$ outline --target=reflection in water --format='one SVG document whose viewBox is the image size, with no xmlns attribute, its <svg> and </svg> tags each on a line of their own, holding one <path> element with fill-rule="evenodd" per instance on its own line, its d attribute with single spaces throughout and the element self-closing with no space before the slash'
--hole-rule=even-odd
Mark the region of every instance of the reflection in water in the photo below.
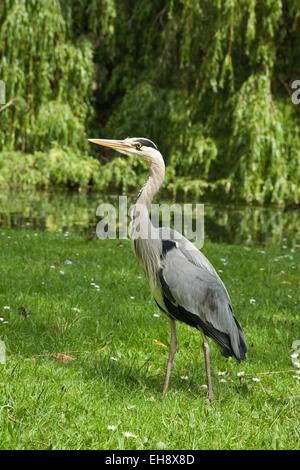
<svg viewBox="0 0 300 470">
<path fill-rule="evenodd" d="M 54 192 L 9 191 L 0 194 L 0 227 L 38 229 L 56 231 L 56 230 L 94 232 L 99 219 L 96 215 L 96 209 L 100 203 L 112 203 L 116 208 L 118 201 L 118 196 L 104 195 L 98 193 Z M 245 206 L 230 206 L 199 202 L 204 203 L 205 238 L 215 242 L 221 242 L 239 244 L 268 244 L 293 246 L 300 243 L 300 218 L 299 209 L 287 210 L 271 207 L 266 208 Z M 128 200 L 128 209 L 135 200 L 131 196 Z M 159 202 L 171 202 L 160 198 Z"/>
<path fill-rule="evenodd" d="M 267 207 L 268 208 L 245 206 L 229 206 L 213 205 L 205 204 L 205 235 L 212 241 L 236 244 L 250 244 L 281 245 L 294 246 L 300 242 L 300 214 L 299 209 L 284 210 L 283 208 Z"/>
</svg>

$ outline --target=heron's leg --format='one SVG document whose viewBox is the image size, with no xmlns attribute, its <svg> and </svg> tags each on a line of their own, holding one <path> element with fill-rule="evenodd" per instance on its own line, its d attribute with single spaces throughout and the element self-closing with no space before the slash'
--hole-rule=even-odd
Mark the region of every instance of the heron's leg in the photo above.
<svg viewBox="0 0 300 470">
<path fill-rule="evenodd" d="M 200 329 L 203 341 L 203 347 L 205 359 L 206 372 L 208 388 L 209 398 L 209 400 L 213 401 L 214 400 L 214 396 L 212 386 L 211 376 L 210 367 L 209 347 L 209 344 L 207 339 L 202 329 Z"/>
<path fill-rule="evenodd" d="M 177 347 L 176 328 L 175 321 L 172 317 L 170 320 L 171 334 L 169 355 L 166 373 L 164 382 L 163 391 L 163 395 L 166 393 L 168 386 L 173 362 Z"/>
</svg>

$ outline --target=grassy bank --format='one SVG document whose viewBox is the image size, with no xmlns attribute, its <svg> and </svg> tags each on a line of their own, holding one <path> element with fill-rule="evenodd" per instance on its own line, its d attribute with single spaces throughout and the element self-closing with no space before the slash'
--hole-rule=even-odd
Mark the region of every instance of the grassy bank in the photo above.
<svg viewBox="0 0 300 470">
<path fill-rule="evenodd" d="M 219 271 L 230 292 L 235 313 L 244 329 L 249 347 L 248 360 L 239 365 L 222 357 L 215 345 L 211 347 L 212 374 L 216 401 L 209 404 L 204 386 L 206 380 L 200 333 L 184 325 L 178 325 L 178 348 L 168 393 L 162 400 L 161 393 L 168 352 L 169 336 L 169 322 L 156 307 L 127 241 L 102 241 L 77 234 L 2 230 L 0 236 L 0 337 L 6 346 L 6 364 L 0 364 L 0 445 L 2 449 L 248 449 L 293 449 L 299 446 L 296 405 L 299 400 L 299 381 L 291 358 L 293 341 L 299 339 L 299 248 L 247 247 L 206 243 L 203 250 Z"/>
</svg>

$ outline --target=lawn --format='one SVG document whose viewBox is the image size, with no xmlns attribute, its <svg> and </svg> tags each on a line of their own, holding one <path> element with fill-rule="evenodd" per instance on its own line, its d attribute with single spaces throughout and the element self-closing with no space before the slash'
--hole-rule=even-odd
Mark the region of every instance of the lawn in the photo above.
<svg viewBox="0 0 300 470">
<path fill-rule="evenodd" d="M 168 392 L 163 399 L 161 393 L 168 354 L 169 322 L 157 308 L 150 295 L 148 286 L 127 241 L 112 240 L 104 241 L 74 233 L 0 229 L 0 338 L 6 345 L 6 364 L 0 364 L 0 449 L 299 449 L 299 375 L 291 357 L 293 341 L 300 340 L 299 321 L 299 281 L 300 247 L 249 247 L 221 244 L 205 243 L 203 251 L 219 271 L 230 293 L 234 311 L 245 332 L 249 348 L 247 360 L 239 365 L 232 359 L 224 359 L 215 345 L 211 345 L 212 378 L 216 400 L 212 404 L 207 400 L 206 379 L 200 332 L 183 324 L 177 324 L 178 346 Z"/>
</svg>

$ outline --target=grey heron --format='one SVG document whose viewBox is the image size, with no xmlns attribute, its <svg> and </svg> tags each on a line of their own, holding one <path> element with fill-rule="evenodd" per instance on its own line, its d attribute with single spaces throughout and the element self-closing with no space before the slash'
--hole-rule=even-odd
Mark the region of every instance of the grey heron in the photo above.
<svg viewBox="0 0 300 470">
<path fill-rule="evenodd" d="M 142 236 L 134 237 L 134 251 L 143 268 L 158 307 L 169 317 L 171 330 L 169 355 L 163 389 L 163 396 L 167 390 L 174 358 L 177 347 L 176 328 L 175 320 L 178 320 L 198 329 L 202 335 L 209 399 L 214 399 L 211 377 L 208 336 L 220 347 L 223 356 L 234 356 L 238 362 L 246 359 L 247 346 L 243 332 L 237 320 L 234 315 L 230 298 L 226 288 L 213 266 L 203 254 L 188 240 L 178 232 L 168 227 L 156 228 L 152 225 L 149 215 L 150 206 L 154 196 L 164 181 L 165 171 L 165 166 L 163 158 L 157 147 L 151 140 L 144 138 L 128 138 L 124 140 L 89 139 L 90 142 L 111 148 L 125 155 L 133 155 L 147 162 L 149 166 L 149 176 L 139 193 L 133 208 L 133 230 L 138 223 L 143 233 L 151 236 Z"/>
</svg>

